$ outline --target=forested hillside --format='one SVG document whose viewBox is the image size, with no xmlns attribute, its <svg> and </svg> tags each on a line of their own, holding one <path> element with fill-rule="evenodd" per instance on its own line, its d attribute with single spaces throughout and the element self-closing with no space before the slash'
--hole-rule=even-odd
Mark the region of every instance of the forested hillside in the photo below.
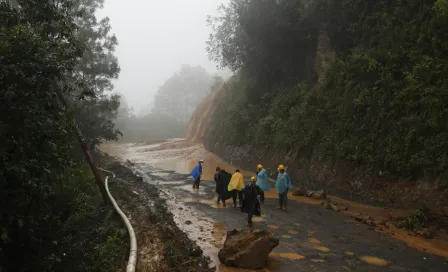
<svg viewBox="0 0 448 272">
<path fill-rule="evenodd" d="M 114 233 L 108 233 L 108 226 L 103 226 L 103 232 L 95 232 L 104 213 L 98 207 L 101 197 L 77 142 L 74 117 L 91 148 L 102 141 L 116 139 L 118 134 L 112 123 L 119 105 L 118 96 L 108 96 L 106 92 L 112 89 L 111 79 L 117 78 L 120 70 L 113 52 L 118 40 L 110 32 L 111 28 L 107 18 L 98 21 L 94 13 L 103 6 L 103 0 L 51 1 L 20 0 L 16 1 L 0 1 L 0 230 L 0 271 L 96 271 L 107 268 L 112 262 L 104 263 L 103 258 L 120 261 L 122 256 L 116 256 L 112 246 L 102 252 L 103 247 L 116 244 L 118 240 L 112 240 L 111 244 L 106 244 L 108 234 L 114 239 Z M 118 229 L 109 221 L 110 228 Z M 64 106 L 63 100 L 67 100 L 68 108 Z M 90 256 L 85 257 L 83 251 Z"/>
<path fill-rule="evenodd" d="M 154 106 L 149 114 L 142 116 L 136 116 L 130 108 L 124 105 L 128 104 L 123 102 L 118 111 L 116 125 L 123 134 L 122 140 L 129 142 L 151 141 L 172 138 L 180 138 L 185 135 L 187 126 L 193 112 L 202 99 L 206 97 L 211 91 L 224 82 L 224 79 L 218 75 L 211 76 L 202 66 L 197 66 L 183 65 L 178 72 L 174 73 L 171 77 L 166 80 L 163 85 L 159 87 L 154 96 Z"/>
<path fill-rule="evenodd" d="M 221 16 L 208 18 L 213 32 L 208 42 L 209 57 L 238 73 L 238 80 L 232 84 L 231 91 L 218 105 L 205 138 L 207 148 L 222 154 L 217 146 L 244 147 L 257 156 L 271 158 L 275 151 L 278 162 L 287 161 L 299 180 L 306 166 L 297 162 L 310 162 L 312 156 L 324 161 L 340 162 L 347 162 L 354 166 L 368 167 L 373 175 L 412 179 L 446 180 L 446 176 L 439 176 L 448 170 L 448 4 L 444 0 L 376 1 L 346 0 L 342 1 L 310 0 L 302 1 L 290 0 L 232 0 L 229 5 L 220 7 Z"/>
</svg>

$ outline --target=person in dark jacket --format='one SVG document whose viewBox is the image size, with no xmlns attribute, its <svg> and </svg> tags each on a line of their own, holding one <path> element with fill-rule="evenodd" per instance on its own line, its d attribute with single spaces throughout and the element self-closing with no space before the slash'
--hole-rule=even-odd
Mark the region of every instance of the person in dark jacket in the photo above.
<svg viewBox="0 0 448 272">
<path fill-rule="evenodd" d="M 243 195 L 243 204 L 241 208 L 241 211 L 248 214 L 248 224 L 251 225 L 252 223 L 252 217 L 255 216 L 261 216 L 261 207 L 260 203 L 261 189 L 257 184 L 256 186 L 256 179 L 255 177 L 251 177 L 251 183 L 245 186 L 242 191 Z"/>
<path fill-rule="evenodd" d="M 216 167 L 216 172 L 214 176 L 214 180 L 216 184 L 216 192 L 218 195 L 217 200 L 217 204 L 219 204 L 222 200 L 224 208 L 226 205 L 226 201 L 230 196 L 229 197 L 229 192 L 227 191 L 227 187 L 230 181 L 232 175 L 224 170 L 225 169 L 220 169 L 220 167 Z"/>
</svg>

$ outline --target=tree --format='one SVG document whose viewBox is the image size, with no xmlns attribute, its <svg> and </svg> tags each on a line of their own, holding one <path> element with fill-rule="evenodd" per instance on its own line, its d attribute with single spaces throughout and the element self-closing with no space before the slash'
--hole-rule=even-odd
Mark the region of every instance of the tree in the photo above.
<svg viewBox="0 0 448 272">
<path fill-rule="evenodd" d="M 410 178 L 440 174 L 448 170 L 448 129 L 447 125 L 448 113 L 443 106 L 448 103 L 446 75 L 448 68 L 448 50 L 445 44 L 448 37 L 446 6 L 446 0 L 433 1 L 415 0 L 405 2 L 399 1 L 367 1 L 351 0 L 346 1 L 242 0 L 231 0 L 229 5 L 220 7 L 220 15 L 209 19 L 212 30 L 208 44 L 209 57 L 234 71 L 238 71 L 238 81 L 233 83 L 230 89 L 232 101 L 225 97 L 220 101 L 206 136 L 208 142 L 219 142 L 235 145 L 251 144 L 255 147 L 275 147 L 287 153 L 293 150 L 305 156 L 315 152 L 330 159 L 341 159 L 383 170 L 401 177 Z M 325 70 L 316 68 L 325 65 Z"/>
<path fill-rule="evenodd" d="M 205 96 L 210 93 L 211 79 L 205 69 L 199 66 L 194 67 L 194 66 L 185 65 L 181 67 L 180 71 L 171 77 L 158 89 L 154 99 L 155 101 L 154 111 L 153 112 L 159 115 L 166 115 L 184 123 L 187 123 L 196 107 Z"/>
<path fill-rule="evenodd" d="M 95 24 L 94 11 L 103 1 L 52 1 L 18 0 L 13 5 L 5 1 L 0 1 L 0 102 L 0 170 L 0 270 L 13 271 L 35 270 L 42 271 L 47 270 L 49 262 L 53 262 L 51 255 L 55 233 L 61 228 L 66 213 L 70 214 L 76 206 L 74 196 L 66 197 L 67 183 L 82 164 L 73 157 L 76 143 L 71 117 L 74 113 L 93 146 L 102 139 L 116 137 L 116 132 L 111 121 L 115 116 L 118 101 L 117 97 L 105 96 L 104 91 L 111 89 L 110 80 L 118 75 L 119 69 L 112 54 L 116 39 L 108 35 L 110 28 L 106 20 Z M 72 106 L 68 112 L 57 96 L 60 91 Z"/>
</svg>

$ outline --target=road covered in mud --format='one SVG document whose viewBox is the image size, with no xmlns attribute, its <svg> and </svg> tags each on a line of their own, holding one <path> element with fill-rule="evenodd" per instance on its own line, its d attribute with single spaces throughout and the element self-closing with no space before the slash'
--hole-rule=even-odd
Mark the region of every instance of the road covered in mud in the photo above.
<svg viewBox="0 0 448 272">
<path fill-rule="evenodd" d="M 271 190 L 262 209 L 262 217 L 254 218 L 254 227 L 271 230 L 280 239 L 280 243 L 270 256 L 269 266 L 263 271 L 448 271 L 448 249 L 439 244 L 430 242 L 417 238 L 409 240 L 406 234 L 375 231 L 370 226 L 351 219 L 350 213 L 337 212 L 326 209 L 316 201 L 294 198 L 290 200 L 288 206 L 289 210 L 285 212 L 277 210 L 277 202 L 275 191 Z M 247 228 L 247 217 L 231 205 L 217 205 L 213 179 L 215 167 L 219 166 L 232 173 L 238 166 L 224 162 L 217 156 L 207 151 L 200 145 L 177 139 L 161 143 L 151 144 L 104 144 L 101 150 L 124 161 L 131 161 L 147 182 L 157 187 L 169 210 L 173 215 L 177 226 L 187 234 L 189 238 L 195 242 L 211 260 L 210 266 L 215 266 L 218 271 L 244 271 L 223 266 L 218 263 L 217 254 L 223 244 L 228 230 Z M 192 189 L 193 179 L 187 175 L 200 159 L 204 160 L 202 183 L 199 190 Z M 253 173 L 242 169 L 246 182 Z M 355 209 L 369 209 L 351 202 Z M 370 207 L 371 212 L 381 208 Z"/>
</svg>

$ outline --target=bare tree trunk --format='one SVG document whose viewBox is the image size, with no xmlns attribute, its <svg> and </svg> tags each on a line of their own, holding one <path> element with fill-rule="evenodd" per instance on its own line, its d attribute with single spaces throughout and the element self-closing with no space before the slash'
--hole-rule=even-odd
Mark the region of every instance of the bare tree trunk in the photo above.
<svg viewBox="0 0 448 272">
<path fill-rule="evenodd" d="M 99 170 L 94 162 L 88 147 L 86 143 L 82 133 L 74 117 L 72 116 L 71 116 L 73 128 L 75 129 L 77 135 L 78 141 L 93 174 L 102 196 L 105 203 L 107 204 L 109 199 L 108 198 L 107 192 L 105 188 L 105 186 L 100 174 Z M 59 88 L 57 88 L 57 94 L 59 98 L 59 100 L 66 109 L 66 110 L 69 108 L 66 100 Z"/>
</svg>

